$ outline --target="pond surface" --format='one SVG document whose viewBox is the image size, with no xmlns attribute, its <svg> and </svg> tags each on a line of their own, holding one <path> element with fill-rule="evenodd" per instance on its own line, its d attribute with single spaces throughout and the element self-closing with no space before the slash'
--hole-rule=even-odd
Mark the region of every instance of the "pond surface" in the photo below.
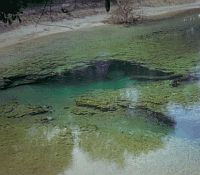
<svg viewBox="0 0 200 175">
<path fill-rule="evenodd" d="M 5 175 L 89 175 L 128 175 L 132 174 L 137 175 L 199 175 L 200 168 L 200 85 L 198 81 L 185 82 L 177 87 L 171 87 L 171 74 L 176 73 L 186 73 L 198 75 L 199 68 L 200 34 L 199 28 L 200 24 L 197 14 L 187 17 L 181 17 L 156 23 L 127 28 L 121 27 L 103 27 L 90 29 L 91 35 L 85 30 L 87 37 L 85 47 L 82 38 L 74 44 L 78 47 L 71 46 L 59 46 L 59 42 L 64 43 L 62 39 L 65 34 L 51 36 L 57 42 L 49 44 L 52 54 L 63 55 L 68 51 L 70 58 L 79 58 L 82 50 L 81 61 L 85 61 L 85 57 L 98 57 L 98 53 L 104 58 L 106 54 L 113 55 L 114 59 L 119 61 L 98 60 L 90 65 L 71 73 L 61 74 L 51 79 L 44 80 L 36 84 L 28 84 L 0 91 L 0 105 L 13 105 L 13 110 L 3 110 L 0 115 L 0 174 Z M 28 56 L 43 56 L 47 60 L 49 51 L 48 46 L 36 47 L 36 43 L 26 47 L 22 45 L 22 60 Z M 51 111 L 48 113 L 15 117 L 24 112 L 20 105 L 50 106 Z M 18 45 L 7 49 L 8 54 L 1 52 L 0 56 L 8 57 L 12 60 L 15 56 L 19 59 Z M 104 41 L 104 37 L 102 30 L 111 34 L 116 38 L 115 50 L 109 41 Z M 120 62 L 119 58 L 126 61 L 139 55 L 145 64 L 130 64 L 126 62 Z M 93 34 L 98 34 L 100 45 L 91 47 L 88 41 L 93 42 Z M 173 124 L 163 122 L 159 117 L 155 118 L 158 114 L 164 114 L 160 116 L 171 120 Z M 19 111 L 14 117 L 7 117 L 14 109 Z M 85 31 L 76 31 L 73 37 L 77 38 Z M 48 42 L 51 38 L 42 38 L 39 44 Z M 115 36 L 125 34 L 123 41 Z M 129 46 L 125 47 L 121 44 L 127 40 Z M 37 53 L 32 52 L 33 48 L 39 49 Z M 131 31 L 138 32 L 138 36 L 133 35 Z M 133 46 L 129 40 L 137 41 Z M 5 60 L 2 64 L 8 65 L 9 65 Z M 78 50 L 70 51 L 71 47 Z M 136 52 L 130 52 L 134 48 Z M 55 54 L 53 49 L 56 45 Z M 163 55 L 167 56 L 164 61 Z M 157 41 L 160 46 L 155 45 Z M 153 45 L 146 47 L 149 43 Z M 163 51 L 163 44 L 166 50 Z M 134 63 L 139 60 L 134 59 Z M 139 44 L 143 41 L 143 45 Z M 12 54 L 16 51 L 16 55 Z"/>
</svg>

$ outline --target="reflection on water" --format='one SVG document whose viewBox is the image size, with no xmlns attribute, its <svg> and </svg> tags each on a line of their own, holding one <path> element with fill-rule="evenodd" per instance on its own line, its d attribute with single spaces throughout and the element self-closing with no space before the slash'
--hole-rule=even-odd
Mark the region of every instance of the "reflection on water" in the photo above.
<svg viewBox="0 0 200 175">
<path fill-rule="evenodd" d="M 136 103 L 138 100 L 138 93 L 139 93 L 137 89 L 135 88 L 127 88 L 122 90 L 120 95 L 121 95 L 122 98 L 124 98 L 128 99 L 131 103 L 132 104 Z"/>
<path fill-rule="evenodd" d="M 46 125 L 26 123 L 15 125 L 7 125 L 5 128 L 2 122 L 0 133 L 1 146 L 0 159 L 1 163 L 0 168 L 2 174 L 20 175 L 23 174 L 74 175 L 113 174 L 123 174 L 128 175 L 134 173 L 136 175 L 146 174 L 153 175 L 157 174 L 170 175 L 176 174 L 185 175 L 191 174 L 198 175 L 199 171 L 200 156 L 200 146 L 198 140 L 190 142 L 186 139 L 178 138 L 179 125 L 183 127 L 182 123 L 178 122 L 182 120 L 187 119 L 187 113 L 182 106 L 169 106 L 170 114 L 175 116 L 177 120 L 177 127 L 174 135 L 171 128 L 164 125 L 148 121 L 138 114 L 133 114 L 128 118 L 111 114 L 107 114 L 102 121 L 102 116 L 95 116 L 91 119 L 86 117 L 84 124 L 80 119 L 74 127 L 60 127 L 56 124 L 55 126 L 50 124 Z M 191 109 L 194 115 L 190 115 L 192 121 L 198 121 L 198 109 Z M 180 128 L 183 129 L 188 129 L 188 133 L 191 134 L 192 128 Z M 172 110 L 176 108 L 178 112 Z M 175 136 L 166 136 L 169 134 Z"/>
<path fill-rule="evenodd" d="M 184 106 L 176 104 L 169 104 L 168 108 L 169 114 L 172 117 L 177 121 L 175 132 L 174 134 L 181 137 L 191 139 L 196 139 L 200 140 L 200 104 L 198 103 L 199 104 L 184 107 Z"/>
<path fill-rule="evenodd" d="M 90 168 L 84 167 L 90 165 L 87 163 L 94 162 L 90 164 L 93 172 L 97 170 L 92 168 L 100 167 L 102 163 L 102 168 L 111 164 L 113 164 L 116 168 L 125 166 L 127 156 L 132 155 L 137 156 L 141 154 L 145 154 L 151 151 L 165 146 L 161 138 L 169 132 L 169 128 L 164 126 L 160 126 L 154 123 L 144 122 L 144 118 L 127 119 L 119 118 L 116 116 L 110 115 L 105 122 L 95 125 L 88 118 L 87 125 L 83 124 L 75 127 L 62 127 L 54 126 L 50 124 L 46 125 L 37 124 L 31 125 L 30 122 L 12 125 L 2 126 L 0 132 L 1 147 L 0 158 L 1 163 L 0 168 L 2 174 L 16 174 L 14 175 L 23 174 L 63 174 L 62 172 L 69 174 L 73 174 L 81 168 L 90 171 Z M 106 128 L 100 128 L 103 124 Z M 96 122 L 101 119 L 97 117 Z M 81 171 L 78 173 L 82 173 L 85 171 Z M 95 166 L 91 166 L 95 163 Z M 74 173 L 74 167 L 76 171 Z"/>
<path fill-rule="evenodd" d="M 164 148 L 148 154 L 143 154 L 139 156 L 135 156 L 127 152 L 124 153 L 123 156 L 125 160 L 123 167 L 119 166 L 114 162 L 103 159 L 92 159 L 90 155 L 85 152 L 81 149 L 76 146 L 73 150 L 73 157 L 72 166 L 58 175 L 91 175 L 95 174 L 98 175 L 106 174 L 121 175 L 121 174 L 128 175 L 132 174 L 137 175 L 149 174 L 150 175 L 167 175 L 165 174 L 172 175 L 174 174 L 179 175 L 187 175 L 189 174 L 194 175 L 198 175 L 200 170 L 199 163 L 200 163 L 199 156 L 200 150 L 198 146 L 192 145 L 186 141 L 179 139 L 172 138 L 167 141 Z"/>
<path fill-rule="evenodd" d="M 54 175 L 60 172 L 71 164 L 72 156 L 71 154 L 73 146 L 72 143 L 71 131 L 66 129 L 62 130 L 55 128 L 51 126 L 35 126 L 28 129 L 24 126 L 12 126 L 0 129 L 1 150 L 0 155 L 0 170 L 2 175 L 7 174 L 13 175 L 32 174 Z"/>
</svg>

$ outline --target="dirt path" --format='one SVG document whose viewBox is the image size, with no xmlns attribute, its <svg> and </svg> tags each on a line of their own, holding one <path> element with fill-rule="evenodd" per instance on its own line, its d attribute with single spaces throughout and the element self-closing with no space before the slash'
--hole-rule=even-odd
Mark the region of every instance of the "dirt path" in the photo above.
<svg viewBox="0 0 200 175">
<path fill-rule="evenodd" d="M 37 25 L 34 24 L 20 27 L 10 31 L 1 33 L 0 36 L 0 48 L 1 48 L 28 40 L 57 33 L 64 32 L 81 29 L 82 28 L 87 28 L 95 26 L 104 25 L 106 24 L 102 21 L 105 21 L 109 16 L 110 15 L 106 13 L 104 9 L 99 9 L 100 13 L 82 18 L 76 18 L 72 20 L 64 20 L 56 22 L 44 22 L 40 23 Z M 195 3 L 186 4 L 170 6 L 158 7 L 143 7 L 143 15 L 146 19 L 150 20 L 154 20 L 166 18 L 179 14 L 184 13 L 195 11 L 199 11 L 200 13 L 200 0 Z"/>
</svg>

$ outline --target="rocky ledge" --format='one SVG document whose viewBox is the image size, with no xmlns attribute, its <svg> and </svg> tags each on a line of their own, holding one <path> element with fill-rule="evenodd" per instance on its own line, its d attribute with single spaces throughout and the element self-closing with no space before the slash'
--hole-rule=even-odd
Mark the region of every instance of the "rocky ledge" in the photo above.
<svg viewBox="0 0 200 175">
<path fill-rule="evenodd" d="M 148 80 L 156 81 L 161 80 L 172 80 L 183 76 L 176 74 L 172 72 L 167 72 L 159 70 L 150 69 L 144 66 L 133 61 L 111 60 L 102 57 L 103 60 L 90 61 L 81 63 L 68 67 L 65 64 L 57 65 L 52 64 L 48 65 L 43 65 L 44 67 L 38 64 L 42 63 L 38 63 L 33 67 L 29 68 L 24 68 L 23 65 L 17 65 L 8 69 L 9 70 L 5 69 L 5 71 L 1 72 L 0 79 L 0 89 L 5 89 L 26 84 L 36 83 L 44 81 L 55 81 L 55 80 L 71 82 L 79 80 L 91 80 L 106 79 L 110 79 L 110 73 L 117 71 L 120 71 L 134 79 L 141 81 Z"/>
<path fill-rule="evenodd" d="M 34 116 L 46 114 L 51 112 L 51 107 L 47 106 L 29 105 L 20 104 L 16 102 L 11 102 L 13 103 L 9 103 L 1 105 L 0 106 L 0 117 L 13 118 L 18 118 Z"/>
<path fill-rule="evenodd" d="M 126 114 L 130 112 L 130 110 L 141 114 L 144 114 L 144 116 L 151 116 L 148 119 L 163 123 L 172 126 L 175 124 L 175 121 L 161 112 L 158 112 L 154 111 L 146 106 L 141 106 L 141 103 L 140 103 L 136 101 L 134 103 L 133 99 L 130 99 L 125 96 L 123 90 L 112 90 L 108 91 L 97 91 L 86 94 L 80 96 L 75 99 L 75 106 L 71 111 L 73 114 L 81 116 L 90 116 L 95 115 L 101 113 L 113 113 L 113 115 L 120 112 Z"/>
</svg>

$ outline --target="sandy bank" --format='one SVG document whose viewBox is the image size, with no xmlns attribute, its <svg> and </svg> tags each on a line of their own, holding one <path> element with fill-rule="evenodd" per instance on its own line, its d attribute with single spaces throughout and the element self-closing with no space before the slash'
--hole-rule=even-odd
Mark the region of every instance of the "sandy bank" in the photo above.
<svg viewBox="0 0 200 175">
<path fill-rule="evenodd" d="M 108 18 L 110 14 L 107 14 L 104 9 L 100 9 L 98 14 L 93 15 L 84 17 L 85 18 L 76 18 L 72 20 L 67 19 L 55 22 L 42 22 L 38 24 L 33 24 L 19 27 L 10 31 L 6 32 L 2 32 L 0 35 L 0 48 L 6 47 L 10 45 L 22 42 L 27 40 L 34 39 L 39 37 L 57 33 L 64 32 L 81 29 L 84 28 L 89 28 L 95 26 L 105 25 L 104 21 Z M 143 7 L 143 15 L 145 19 L 150 20 L 155 20 L 167 18 L 177 15 L 185 13 L 194 12 L 200 12 L 200 1 L 196 1 L 198 2 L 188 4 L 176 5 L 172 6 L 154 7 Z"/>
<path fill-rule="evenodd" d="M 1 48 L 14 44 L 22 42 L 28 40 L 37 38 L 42 36 L 46 36 L 52 34 L 64 32 L 81 29 L 81 28 L 85 28 L 97 26 L 105 24 L 103 22 L 106 16 L 107 15 L 103 15 L 99 14 L 100 15 L 87 16 L 89 17 L 75 19 L 73 20 L 64 20 L 56 22 L 43 22 L 36 25 L 36 24 L 29 25 L 25 26 L 22 26 L 16 29 L 6 32 L 0 34 L 0 48 Z"/>
</svg>

